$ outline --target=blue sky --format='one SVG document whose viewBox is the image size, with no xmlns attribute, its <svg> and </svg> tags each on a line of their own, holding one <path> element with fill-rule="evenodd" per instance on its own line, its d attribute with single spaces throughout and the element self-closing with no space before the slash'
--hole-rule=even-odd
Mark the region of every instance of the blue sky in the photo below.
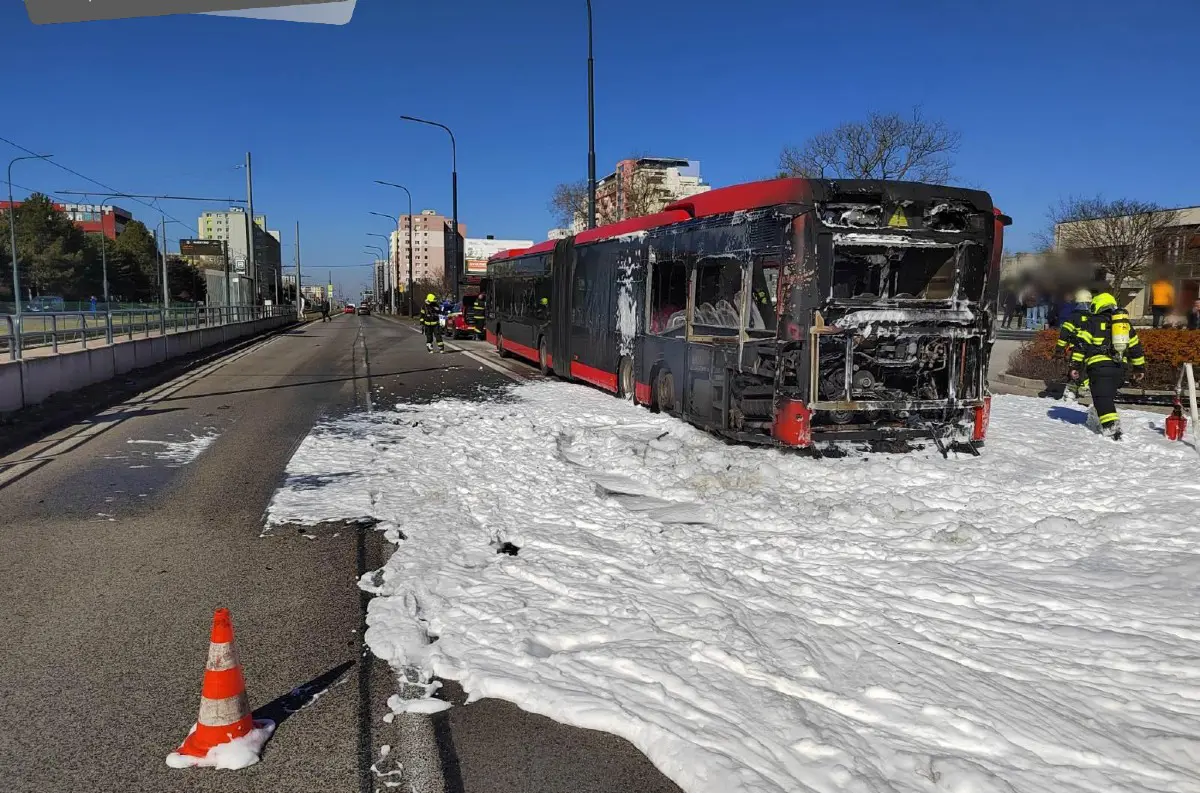
<svg viewBox="0 0 1200 793">
<path fill-rule="evenodd" d="M 304 263 L 308 271 L 369 261 L 366 231 L 386 233 L 387 222 L 366 212 L 402 212 L 403 193 L 371 184 L 377 177 L 408 185 L 416 206 L 450 212 L 449 143 L 441 131 L 398 121 L 402 113 L 437 119 L 454 128 L 458 139 L 461 217 L 471 235 L 540 239 L 553 224 L 546 204 L 555 183 L 586 176 L 586 22 L 584 2 L 426 2 L 360 0 L 353 21 L 344 27 L 189 15 L 44 27 L 32 25 L 17 1 L 0 9 L 0 53 L 19 70 L 6 89 L 0 134 L 126 192 L 244 196 L 244 173 L 234 169 L 248 149 L 254 152 L 256 205 L 291 244 L 294 221 L 302 222 Z M 1200 69 L 1200 3 L 1049 0 L 993 3 L 938 1 L 835 3 L 595 0 L 598 172 L 633 151 L 699 159 L 705 179 L 717 187 L 772 175 L 782 146 L 875 109 L 904 111 L 915 104 L 962 132 L 958 180 L 987 190 L 1015 220 L 1010 248 L 1024 248 L 1043 224 L 1047 205 L 1062 195 L 1103 193 L 1177 205 L 1200 205 L 1200 107 L 1194 88 Z M 13 181 L 40 190 L 86 189 L 87 183 L 44 164 L 19 163 Z M 334 280 L 352 289 L 365 282 L 369 271 L 340 268 Z M 203 206 L 178 204 L 169 211 L 193 224 Z M 157 214 L 131 203 L 136 216 L 149 221 Z"/>
</svg>

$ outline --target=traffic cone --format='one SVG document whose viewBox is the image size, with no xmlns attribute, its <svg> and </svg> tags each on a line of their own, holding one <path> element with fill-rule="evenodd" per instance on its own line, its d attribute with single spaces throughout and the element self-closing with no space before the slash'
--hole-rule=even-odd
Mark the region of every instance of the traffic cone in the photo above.
<svg viewBox="0 0 1200 793">
<path fill-rule="evenodd" d="M 274 728 L 274 723 L 269 721 L 255 722 L 250 710 L 242 668 L 236 651 L 229 609 L 221 608 L 214 613 L 210 642 L 202 689 L 198 720 L 180 747 L 167 758 L 167 764 L 176 767 L 207 765 L 228 768 L 240 768 L 257 762 L 259 752 Z M 213 749 L 237 741 L 237 747 L 231 751 L 210 754 Z"/>
</svg>

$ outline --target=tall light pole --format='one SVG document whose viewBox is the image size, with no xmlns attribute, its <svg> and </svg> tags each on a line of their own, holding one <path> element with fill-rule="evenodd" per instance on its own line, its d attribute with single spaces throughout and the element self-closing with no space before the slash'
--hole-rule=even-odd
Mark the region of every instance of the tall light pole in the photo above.
<svg viewBox="0 0 1200 793">
<path fill-rule="evenodd" d="M 391 268 L 390 242 L 390 238 L 386 235 L 375 233 L 368 233 L 368 236 L 377 237 L 385 241 L 387 252 L 381 259 L 381 260 L 386 262 L 389 269 Z M 379 295 L 374 297 L 378 300 Z M 379 285 L 382 289 L 382 284 Z"/>
<path fill-rule="evenodd" d="M 20 331 L 21 305 L 18 258 L 15 229 L 15 205 L 12 193 L 12 182 L 11 175 L 13 166 L 17 161 L 35 159 L 47 159 L 55 156 L 49 153 L 42 155 L 30 155 L 13 158 L 9 163 L 7 170 L 9 209 L 10 240 L 11 244 L 13 284 L 13 292 L 15 304 L 16 326 L 14 331 L 16 335 L 16 341 L 14 348 L 16 359 L 21 357 Z"/>
<path fill-rule="evenodd" d="M 296 232 L 295 245 L 296 291 L 296 303 L 298 307 L 299 318 L 303 320 L 303 307 L 304 303 L 303 299 L 301 273 L 300 242 L 300 226 L 299 221 L 296 221 L 295 234 Z"/>
<path fill-rule="evenodd" d="M 394 187 L 403 190 L 408 198 L 408 220 L 409 224 L 408 235 L 408 272 L 407 287 L 409 316 L 413 317 L 415 308 L 413 292 L 414 288 L 413 271 L 413 216 L 412 197 L 410 191 L 402 185 L 380 180 L 374 180 L 377 184 Z"/>
<path fill-rule="evenodd" d="M 596 225 L 596 180 L 594 130 L 594 67 L 593 54 L 592 11 L 591 0 L 587 0 L 588 34 L 588 123 L 589 145 L 588 172 L 588 228 L 593 229 Z"/>
<path fill-rule="evenodd" d="M 400 119 L 441 128 L 449 134 L 452 146 L 452 232 L 454 251 L 454 262 L 453 269 L 455 302 L 461 300 L 461 264 L 460 260 L 461 248 L 459 241 L 458 220 L 457 191 L 456 141 L 450 128 L 440 123 L 410 116 L 402 115 Z M 410 236 L 411 234 L 411 215 L 410 211 Z"/>
<path fill-rule="evenodd" d="M 255 245 L 253 197 L 252 162 L 251 153 L 246 152 L 245 164 L 234 166 L 235 169 L 242 169 L 246 170 L 247 190 L 247 197 L 245 201 L 248 213 L 246 232 L 246 243 L 247 247 L 246 262 L 246 274 L 254 279 L 259 296 L 263 295 L 263 286 L 261 282 L 261 275 L 255 267 Z"/>
<path fill-rule="evenodd" d="M 389 239 L 388 250 L 389 254 L 388 258 L 391 286 L 389 290 L 390 296 L 390 309 L 392 314 L 396 313 L 397 306 L 396 295 L 396 283 L 399 279 L 399 246 L 400 224 L 399 218 L 388 214 L 370 211 L 369 214 L 386 218 L 392 220 L 395 225 L 396 231 L 396 263 L 394 267 L 391 262 L 392 254 L 392 248 L 390 238 Z"/>
</svg>

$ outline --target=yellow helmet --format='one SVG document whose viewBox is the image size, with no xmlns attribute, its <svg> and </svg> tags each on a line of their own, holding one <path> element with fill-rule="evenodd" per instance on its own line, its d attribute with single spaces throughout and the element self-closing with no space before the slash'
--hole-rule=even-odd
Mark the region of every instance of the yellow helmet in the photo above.
<svg viewBox="0 0 1200 793">
<path fill-rule="evenodd" d="M 433 293 L 429 293 L 426 297 L 426 303 L 432 303 L 436 302 L 437 298 Z"/>
<path fill-rule="evenodd" d="M 1091 309 L 1093 313 L 1098 313 L 1106 309 L 1117 307 L 1117 302 L 1111 294 L 1106 291 L 1095 295 L 1092 300 L 1091 305 Z"/>
</svg>

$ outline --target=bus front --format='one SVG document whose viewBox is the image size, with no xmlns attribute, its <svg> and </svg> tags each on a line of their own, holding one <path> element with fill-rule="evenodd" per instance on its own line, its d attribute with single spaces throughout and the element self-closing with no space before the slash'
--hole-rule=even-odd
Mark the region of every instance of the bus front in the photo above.
<svg viewBox="0 0 1200 793">
<path fill-rule="evenodd" d="M 896 441 L 931 438 L 943 451 L 959 443 L 980 444 L 986 433 L 990 398 L 986 384 L 1003 228 L 1009 221 L 995 210 L 987 192 L 905 182 L 812 180 L 812 204 L 794 218 L 780 291 L 779 339 L 784 363 L 777 371 L 774 435 L 783 444 L 804 446 L 825 441 Z"/>
</svg>

